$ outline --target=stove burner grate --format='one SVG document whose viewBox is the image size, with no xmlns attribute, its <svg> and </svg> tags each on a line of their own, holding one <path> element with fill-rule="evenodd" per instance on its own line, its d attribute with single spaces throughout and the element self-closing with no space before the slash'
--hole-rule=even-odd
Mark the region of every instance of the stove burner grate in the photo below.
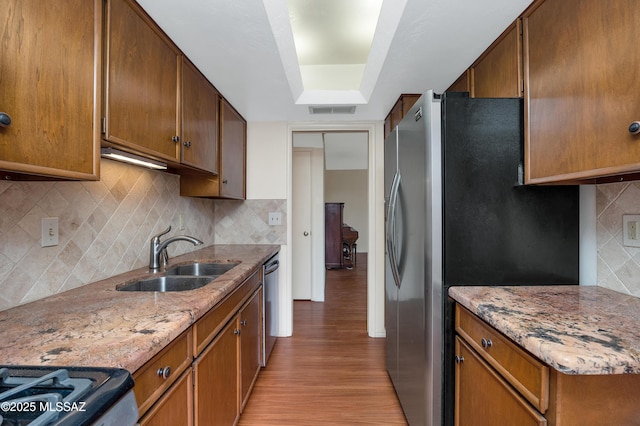
<svg viewBox="0 0 640 426">
<path fill-rule="evenodd" d="M 28 424 L 32 426 L 39 426 L 46 425 L 57 419 L 61 412 L 56 409 L 58 402 L 70 403 L 78 401 L 92 386 L 93 380 L 85 378 L 70 378 L 67 369 L 58 369 L 50 373 L 36 377 L 10 375 L 8 368 L 0 368 L 0 402 L 9 407 L 24 407 L 28 402 L 33 404 L 28 406 L 32 409 L 22 413 L 28 423 L 16 423 L 20 424 Z M 4 424 L 1 416 L 0 418 L 0 424 Z M 4 413 L 6 421 L 7 413 Z"/>
</svg>

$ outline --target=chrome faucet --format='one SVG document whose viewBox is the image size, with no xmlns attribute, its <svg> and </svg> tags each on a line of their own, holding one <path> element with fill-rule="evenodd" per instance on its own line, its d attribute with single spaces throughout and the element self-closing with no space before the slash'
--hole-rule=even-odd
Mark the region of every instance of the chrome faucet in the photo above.
<svg viewBox="0 0 640 426">
<path fill-rule="evenodd" d="M 177 236 L 169 238 L 162 242 L 160 242 L 160 238 L 171 231 L 171 225 L 166 230 L 152 237 L 150 244 L 150 258 L 149 269 L 152 271 L 157 271 L 168 262 L 168 257 L 166 249 L 169 244 L 176 241 L 181 241 L 181 240 L 190 242 L 196 246 L 204 243 L 202 241 L 190 236 Z M 162 263 L 160 259 L 161 255 L 164 258 Z"/>
</svg>

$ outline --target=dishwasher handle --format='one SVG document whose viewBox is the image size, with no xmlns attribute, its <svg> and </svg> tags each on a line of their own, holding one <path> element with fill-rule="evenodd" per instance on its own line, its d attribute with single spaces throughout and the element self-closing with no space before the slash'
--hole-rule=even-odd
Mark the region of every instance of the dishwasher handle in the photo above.
<svg viewBox="0 0 640 426">
<path fill-rule="evenodd" d="M 274 260 L 274 261 L 270 263 L 265 265 L 264 275 L 267 275 L 272 273 L 276 271 L 279 267 L 279 260 Z"/>
</svg>

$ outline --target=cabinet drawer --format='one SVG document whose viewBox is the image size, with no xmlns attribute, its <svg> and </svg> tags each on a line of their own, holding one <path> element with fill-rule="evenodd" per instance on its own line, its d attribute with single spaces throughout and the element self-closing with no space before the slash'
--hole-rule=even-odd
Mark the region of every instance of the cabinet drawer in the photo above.
<svg viewBox="0 0 640 426">
<path fill-rule="evenodd" d="M 192 346 L 192 332 L 190 328 L 166 347 L 138 370 L 133 375 L 135 383 L 134 392 L 139 409 L 139 415 L 142 416 L 155 402 L 177 379 L 191 364 L 193 359 Z M 167 378 L 162 377 L 162 371 L 166 371 L 166 367 L 170 369 L 170 373 Z"/>
<path fill-rule="evenodd" d="M 261 282 L 261 269 L 258 269 L 253 275 L 248 278 L 233 292 L 196 322 L 193 327 L 194 331 L 194 354 L 197 357 L 223 327 L 226 323 L 238 310 L 243 302 L 254 292 Z"/>
<path fill-rule="evenodd" d="M 542 413 L 546 412 L 549 402 L 549 371 L 548 367 L 516 345 L 507 338 L 478 318 L 460 305 L 456 305 L 456 332 L 462 336 L 478 353 L 485 360 L 494 368 L 517 390 Z"/>
</svg>

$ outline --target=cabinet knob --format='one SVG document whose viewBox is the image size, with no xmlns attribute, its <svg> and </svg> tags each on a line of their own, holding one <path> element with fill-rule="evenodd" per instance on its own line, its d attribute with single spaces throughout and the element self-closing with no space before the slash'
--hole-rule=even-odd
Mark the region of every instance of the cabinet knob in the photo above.
<svg viewBox="0 0 640 426">
<path fill-rule="evenodd" d="M 465 357 L 461 356 L 456 355 L 455 358 L 455 360 L 456 364 L 460 364 L 464 362 L 464 358 Z"/>
<path fill-rule="evenodd" d="M 235 329 L 234 332 L 235 335 L 239 336 L 241 334 L 241 330 L 237 329 Z"/>
<path fill-rule="evenodd" d="M 166 380 L 170 375 L 171 374 L 171 370 L 170 366 L 166 366 L 166 367 L 158 369 L 157 374 L 160 377 Z"/>
<path fill-rule="evenodd" d="M 304 236 L 308 236 L 309 234 L 309 232 L 308 231 L 304 231 L 303 234 Z"/>
<path fill-rule="evenodd" d="M 228 184 L 228 180 L 226 179 L 225 179 L 221 182 L 224 184 Z"/>
<path fill-rule="evenodd" d="M 245 320 L 241 320 L 240 324 L 243 326 L 247 326 L 248 323 L 246 319 Z"/>
<path fill-rule="evenodd" d="M 481 344 L 483 348 L 490 348 L 492 345 L 492 341 L 493 340 L 489 339 L 482 338 L 481 340 Z"/>
<path fill-rule="evenodd" d="M 7 113 L 1 112 L 0 113 L 0 127 L 6 127 L 10 125 L 11 123 L 11 118 Z"/>
<path fill-rule="evenodd" d="M 629 129 L 628 129 L 630 133 L 636 135 L 636 134 L 640 134 L 640 121 L 635 121 L 630 124 Z"/>
<path fill-rule="evenodd" d="M 191 141 L 187 141 L 183 143 L 184 146 L 188 148 L 191 146 Z"/>
<path fill-rule="evenodd" d="M 180 141 L 180 137 L 178 136 L 173 136 L 172 139 L 173 142 L 178 143 Z"/>
</svg>

